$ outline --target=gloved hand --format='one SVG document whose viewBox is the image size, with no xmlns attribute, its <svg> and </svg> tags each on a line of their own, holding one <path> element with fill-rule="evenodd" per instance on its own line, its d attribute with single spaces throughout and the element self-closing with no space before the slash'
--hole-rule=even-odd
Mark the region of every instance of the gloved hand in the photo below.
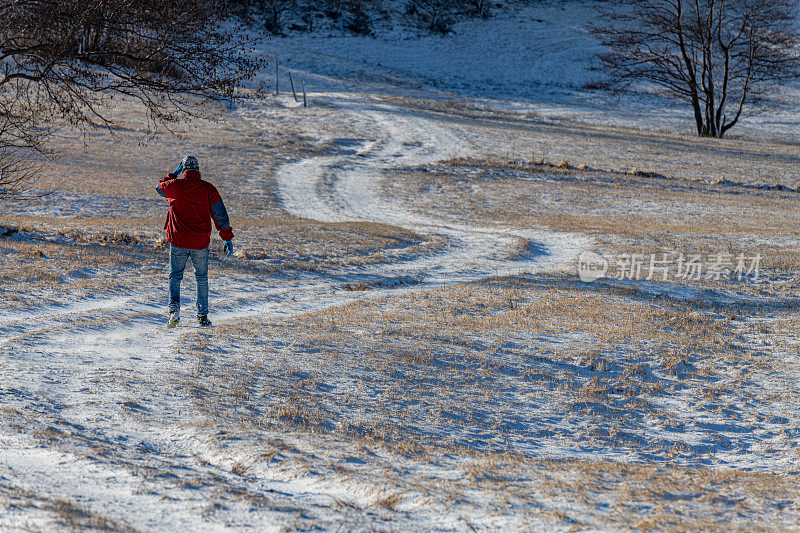
<svg viewBox="0 0 800 533">
<path fill-rule="evenodd" d="M 171 175 L 174 179 L 175 178 L 179 177 L 183 170 L 183 161 L 182 159 L 178 166 L 175 170 Z"/>
<path fill-rule="evenodd" d="M 233 244 L 232 240 L 228 240 L 230 241 L 225 241 L 223 249 L 224 252 L 226 257 L 230 257 L 232 255 L 233 251 Z"/>
</svg>

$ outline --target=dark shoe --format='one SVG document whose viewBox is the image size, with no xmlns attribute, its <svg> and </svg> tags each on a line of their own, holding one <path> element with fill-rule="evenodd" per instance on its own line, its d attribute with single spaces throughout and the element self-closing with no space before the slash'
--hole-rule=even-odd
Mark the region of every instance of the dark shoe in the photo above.
<svg viewBox="0 0 800 533">
<path fill-rule="evenodd" d="M 212 326 L 212 322 L 209 320 L 207 316 L 198 316 L 198 321 L 199 327 L 205 328 L 210 327 Z"/>
</svg>

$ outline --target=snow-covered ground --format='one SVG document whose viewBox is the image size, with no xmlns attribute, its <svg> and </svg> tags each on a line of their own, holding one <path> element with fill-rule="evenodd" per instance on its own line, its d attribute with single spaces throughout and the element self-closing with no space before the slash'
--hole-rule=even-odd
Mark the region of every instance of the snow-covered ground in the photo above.
<svg viewBox="0 0 800 533">
<path fill-rule="evenodd" d="M 418 233 L 440 235 L 448 244 L 448 249 L 443 253 L 400 264 L 380 267 L 378 275 L 419 275 L 440 283 L 475 280 L 492 275 L 510 275 L 526 272 L 537 272 L 551 266 L 564 267 L 581 251 L 592 245 L 592 237 L 565 233 L 551 233 L 521 229 L 467 226 L 412 214 L 382 197 L 380 186 L 382 172 L 395 168 L 433 163 L 452 157 L 478 153 L 480 149 L 465 140 L 457 128 L 412 112 L 406 112 L 384 104 L 363 101 L 340 94 L 328 95 L 317 95 L 353 117 L 355 129 L 368 138 L 339 156 L 304 160 L 281 167 L 276 174 L 279 199 L 285 209 L 294 216 L 326 222 L 363 221 L 397 225 Z M 542 250 L 541 254 L 508 260 L 521 241 Z"/>
<path fill-rule="evenodd" d="M 78 450 L 39 449 L 28 431 L 21 432 L 13 425 L 4 431 L 0 453 L 0 476 L 13 480 L 14 486 L 50 498 L 68 498 L 96 512 L 138 526 L 162 530 L 199 527 L 207 520 L 195 511 L 205 498 L 191 487 L 176 492 L 168 505 L 139 490 L 142 482 L 116 463 L 120 462 L 146 463 L 160 456 L 171 468 L 185 468 L 187 477 L 219 472 L 220 465 L 206 468 L 202 442 L 206 432 L 181 413 L 192 408 L 177 401 L 172 381 L 190 361 L 173 356 L 182 334 L 162 332 L 161 295 L 150 290 L 125 297 L 5 314 L 0 325 L 4 372 L 4 407 L 25 425 L 37 424 L 27 419 L 34 409 L 49 420 L 33 431 L 80 434 L 78 449 L 115 446 L 115 461 L 104 465 L 92 459 L 71 460 Z M 570 268 L 575 255 L 592 242 L 588 236 L 504 228 L 486 228 L 446 224 L 440 220 L 411 217 L 381 198 L 378 186 L 382 171 L 397 165 L 431 163 L 449 157 L 458 145 L 457 130 L 402 110 L 343 95 L 330 95 L 327 102 L 352 118 L 354 128 L 375 137 L 338 156 L 314 157 L 280 167 L 276 172 L 279 198 L 289 214 L 329 222 L 363 221 L 395 224 L 424 234 L 441 234 L 448 243 L 443 251 L 397 263 L 333 273 L 335 282 L 315 277 L 290 281 L 282 277 L 261 281 L 238 277 L 217 281 L 211 294 L 217 323 L 254 319 L 275 320 L 365 298 L 364 293 L 340 291 L 342 280 L 393 279 L 403 276 L 425 280 L 427 286 L 482 279 L 487 276 Z M 225 509 L 225 524 L 264 527 L 273 523 L 274 514 L 243 514 L 235 507 Z M 251 490 L 287 493 L 286 480 L 259 480 L 260 488 Z M 533 241 L 540 254 L 520 256 L 514 245 L 519 238 Z M 160 423 L 155 426 L 129 418 L 127 413 L 156 413 Z M 0 524 L 24 527 L 27 511 L 17 520 L 12 512 Z M 309 491 L 304 482 L 294 481 L 290 493 Z M 214 460 L 234 464 L 237 459 L 221 455 Z M 294 506 L 313 507 L 311 502 L 302 503 L 291 497 Z M 319 487 L 311 492 L 322 495 L 332 489 Z M 386 291 L 370 291 L 368 297 L 380 297 Z"/>
<path fill-rule="evenodd" d="M 455 25 L 453 33 L 445 36 L 427 34 L 400 24 L 381 29 L 375 37 L 353 36 L 339 32 L 295 33 L 270 39 L 268 50 L 288 68 L 297 69 L 298 80 L 305 80 L 310 91 L 326 89 L 325 79 L 303 77 L 308 72 L 352 79 L 351 89 L 357 91 L 377 82 L 386 93 L 407 94 L 422 91 L 426 97 L 461 100 L 465 97 L 473 104 L 557 121 L 572 120 L 601 125 L 614 125 L 653 131 L 692 132 L 694 127 L 690 109 L 685 104 L 641 93 L 614 94 L 593 88 L 603 77 L 597 56 L 602 50 L 589 28 L 598 21 L 600 10 L 609 8 L 609 2 L 571 0 L 549 0 L 528 5 L 513 2 L 505 8 L 496 10 L 490 20 L 466 20 Z M 800 95 L 795 83 L 783 88 L 769 108 L 742 120 L 741 125 L 730 132 L 731 136 L 799 142 L 800 115 L 797 111 Z"/>
<path fill-rule="evenodd" d="M 394 238 L 377 260 L 300 268 L 257 255 L 245 244 L 239 258 L 212 265 L 212 330 L 164 330 L 164 255 L 143 244 L 89 246 L 55 230 L 73 216 L 112 218 L 127 201 L 122 193 L 88 196 L 62 194 L 20 213 L 18 224 L 54 226 L 51 231 L 28 230 L 2 236 L 0 274 L 28 257 L 32 289 L 15 301 L 6 290 L 0 323 L 0 530 L 79 528 L 162 531 L 329 529 L 464 530 L 660 527 L 678 529 L 761 526 L 790 527 L 797 520 L 797 381 L 795 300 L 766 293 L 748 299 L 730 287 L 685 289 L 666 283 L 610 283 L 587 286 L 575 281 L 575 256 L 584 249 L 615 241 L 609 230 L 543 219 L 537 225 L 508 191 L 557 182 L 545 165 L 518 174 L 494 169 L 453 178 L 436 165 L 466 158 L 498 164 L 511 138 L 530 148 L 537 134 L 551 140 L 553 154 L 586 152 L 604 142 L 641 167 L 682 152 L 696 166 L 723 159 L 732 167 L 754 158 L 789 164 L 792 149 L 720 144 L 700 158 L 683 137 L 648 137 L 636 152 L 637 132 L 616 130 L 617 140 L 569 121 L 630 125 L 652 130 L 683 128 L 687 124 L 675 107 L 660 111 L 657 124 L 649 120 L 660 102 L 635 95 L 618 101 L 586 89 L 596 46 L 585 30 L 597 4 L 558 1 L 534 6 L 484 22 L 463 22 L 450 37 L 412 36 L 404 29 L 376 39 L 311 35 L 274 39 L 269 46 L 311 89 L 312 107 L 304 110 L 287 95 L 232 112 L 253 143 L 233 156 L 252 159 L 252 174 L 220 186 L 244 190 L 237 243 L 255 242 L 256 221 L 319 228 L 322 236 L 295 234 L 269 251 L 275 256 L 302 239 L 324 252 L 348 239 L 334 231 L 386 232 Z M 585 217 L 665 210 L 675 220 L 692 209 L 714 211 L 706 196 L 686 208 L 687 181 L 648 181 L 636 203 L 626 196 L 629 174 L 583 173 L 581 185 L 609 187 L 616 200 L 583 212 Z M 586 145 L 563 148 L 561 134 L 494 113 L 489 121 L 417 106 L 420 100 L 452 101 L 552 119 Z M 448 188 L 416 189 L 414 180 L 386 185 L 405 171 L 473 187 L 463 198 Z M 751 200 L 784 207 L 780 193 L 725 185 L 705 192 L 714 197 L 753 194 Z M 277 159 L 271 147 L 279 127 L 288 127 L 305 143 L 299 151 Z M 565 187 L 540 191 L 551 208 L 577 218 Z M 82 267 L 57 276 L 41 266 L 60 253 L 77 255 Z M 145 198 L 124 213 L 152 217 L 159 207 Z M 120 287 L 92 295 L 82 276 Z M 630 229 L 625 242 L 658 242 L 656 232 L 644 239 Z M 770 238 L 770 219 L 750 237 Z M 674 223 L 660 234 L 686 232 Z M 183 295 L 194 289 L 188 272 Z M 67 282 L 81 293 L 57 290 Z M 482 209 L 458 210 L 478 200 Z"/>
</svg>

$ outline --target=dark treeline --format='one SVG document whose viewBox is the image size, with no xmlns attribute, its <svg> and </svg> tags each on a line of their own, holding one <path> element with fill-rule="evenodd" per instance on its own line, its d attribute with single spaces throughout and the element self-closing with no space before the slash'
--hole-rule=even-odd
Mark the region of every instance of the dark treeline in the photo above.
<svg viewBox="0 0 800 533">
<path fill-rule="evenodd" d="M 281 34 L 288 30 L 297 31 L 313 31 L 323 24 L 331 24 L 354 34 L 373 35 L 376 21 L 395 17 L 417 25 L 422 29 L 435 33 L 446 34 L 452 31 L 453 24 L 459 20 L 470 17 L 488 18 L 493 11 L 504 7 L 502 2 L 483 0 L 401 0 L 397 1 L 379 0 L 231 0 L 239 14 L 243 18 L 263 21 L 264 29 L 273 34 Z"/>
</svg>

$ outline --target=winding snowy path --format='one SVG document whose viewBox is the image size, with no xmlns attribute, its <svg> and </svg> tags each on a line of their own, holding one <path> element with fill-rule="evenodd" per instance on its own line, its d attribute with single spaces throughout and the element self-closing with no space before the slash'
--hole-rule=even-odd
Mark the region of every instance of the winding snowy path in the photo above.
<svg viewBox="0 0 800 533">
<path fill-rule="evenodd" d="M 45 507 L 70 502 L 97 516 L 146 530 L 211 530 L 248 527 L 261 531 L 300 528 L 370 529 L 380 523 L 380 483 L 361 484 L 350 477 L 316 472 L 304 458 L 325 460 L 334 448 L 340 467 L 357 454 L 348 441 L 320 442 L 319 435 L 287 436 L 281 453 L 296 459 L 273 462 L 265 452 L 269 432 L 249 432 L 225 421 L 217 425 L 197 413 L 191 374 L 199 358 L 185 355 L 185 347 L 213 336 L 227 340 L 225 326 L 250 320 L 274 321 L 370 298 L 496 276 L 570 269 L 579 251 L 593 246 L 592 236 L 508 226 L 474 225 L 413 209 L 410 198 L 395 198 L 383 184 L 394 170 L 432 164 L 458 156 L 487 157 L 500 141 L 483 133 L 464 134 L 453 120 L 344 92 L 331 92 L 314 96 L 324 107 L 318 119 L 338 118 L 359 136 L 331 133 L 318 142 L 333 149 L 281 165 L 274 172 L 275 194 L 287 214 L 321 222 L 365 222 L 404 227 L 436 245 L 413 247 L 382 262 L 292 277 L 233 269 L 213 281 L 213 317 L 219 329 L 208 332 L 183 327 L 170 333 L 163 330 L 163 285 L 144 286 L 128 295 L 43 306 L 38 310 L 5 313 L 0 318 L 0 505 L 8 495 L 25 494 Z M 747 461 L 746 452 L 758 456 L 764 444 L 787 447 L 796 434 L 785 417 L 775 416 L 744 430 L 745 422 L 726 426 L 746 437 L 730 436 L 733 460 Z M 459 510 L 422 505 L 402 514 L 402 527 L 457 529 Z M 16 505 L 0 513 L 0 530 L 53 529 L 52 515 Z M 679 299 L 732 301 L 733 296 L 689 291 L 665 284 L 637 282 L 640 293 L 670 294 Z M 342 290 L 343 283 L 411 277 L 420 283 L 363 291 Z M 699 443 L 723 426 L 703 420 L 688 437 Z M 208 356 L 223 362 L 245 356 L 239 346 L 218 350 L 219 342 Z M 791 358 L 782 367 L 790 372 L 771 383 L 775 390 L 789 388 L 798 369 Z M 274 197 L 259 172 L 249 182 L 265 201 Z M 795 455 L 776 453 L 773 466 L 794 469 Z M 254 113 L 247 118 L 267 133 L 272 124 Z M 747 300 L 754 305 L 777 304 L 766 297 Z M 446 479 L 448 465 L 439 465 L 436 480 Z M 160 261 L 146 267 L 162 273 Z M 483 523 L 498 530 L 503 522 Z M 481 141 L 496 143 L 487 149 Z M 189 276 L 185 292 L 193 287 Z"/>
<path fill-rule="evenodd" d="M 0 481 L 45 499 L 73 501 L 93 513 L 154 530 L 197 529 L 209 526 L 202 509 L 208 499 L 191 486 L 170 489 L 171 502 L 142 489 L 150 463 L 158 462 L 162 471 L 186 477 L 218 476 L 236 489 L 274 493 L 283 506 L 325 516 L 325 505 L 319 504 L 319 494 L 334 494 L 342 488 L 319 479 L 314 493 L 305 493 L 290 473 L 265 480 L 245 481 L 229 472 L 234 456 L 215 456 L 202 432 L 185 413 L 192 410 L 177 398 L 175 381 L 191 363 L 175 353 L 181 330 L 163 337 L 161 297 L 143 290 L 141 294 L 43 309 L 34 313 L 12 314 L 0 318 L 0 364 L 4 370 L 0 395 L 9 423 L 0 428 Z M 281 204 L 291 215 L 325 222 L 364 221 L 385 223 L 444 238 L 444 248 L 405 260 L 338 274 L 336 283 L 325 277 L 249 280 L 245 288 L 231 280 L 217 280 L 213 297 L 217 324 L 250 318 L 278 318 L 325 308 L 370 296 L 336 290 L 342 277 L 415 275 L 426 283 L 448 283 L 523 271 L 528 272 L 567 266 L 579 250 L 591 243 L 587 237 L 504 228 L 474 227 L 411 214 L 381 194 L 382 172 L 395 168 L 436 162 L 458 154 L 469 154 L 472 149 L 453 126 L 430 117 L 348 95 L 333 94 L 326 97 L 331 105 L 352 117 L 357 127 L 375 136 L 356 141 L 340 155 L 307 158 L 279 167 L 276 176 Z M 271 513 L 245 513 L 238 524 L 262 528 L 281 527 Z M 47 527 L 47 522 L 31 523 L 24 512 L 0 516 L 0 528 Z M 51 434 L 63 445 L 41 447 L 34 435 Z M 163 422 L 155 426 L 134 415 L 156 413 Z M 536 253 L 519 254 L 520 238 Z"/>
<path fill-rule="evenodd" d="M 384 196 L 381 191 L 382 173 L 397 168 L 431 164 L 454 157 L 479 153 L 481 149 L 467 141 L 454 125 L 435 117 L 343 94 L 327 95 L 327 102 L 355 118 L 356 130 L 375 133 L 377 139 L 360 139 L 349 152 L 339 156 L 310 158 L 282 166 L 276 173 L 279 197 L 284 208 L 293 216 L 325 222 L 363 221 L 395 225 L 422 234 L 443 236 L 448 244 L 444 253 L 419 257 L 413 261 L 378 266 L 375 273 L 396 275 L 401 273 L 421 275 L 431 281 L 443 283 L 478 279 L 488 276 L 536 272 L 566 266 L 583 250 L 590 246 L 594 239 L 584 235 L 528 230 L 520 228 L 470 226 L 451 222 L 435 216 L 421 216 L 410 212 Z"/>
</svg>

